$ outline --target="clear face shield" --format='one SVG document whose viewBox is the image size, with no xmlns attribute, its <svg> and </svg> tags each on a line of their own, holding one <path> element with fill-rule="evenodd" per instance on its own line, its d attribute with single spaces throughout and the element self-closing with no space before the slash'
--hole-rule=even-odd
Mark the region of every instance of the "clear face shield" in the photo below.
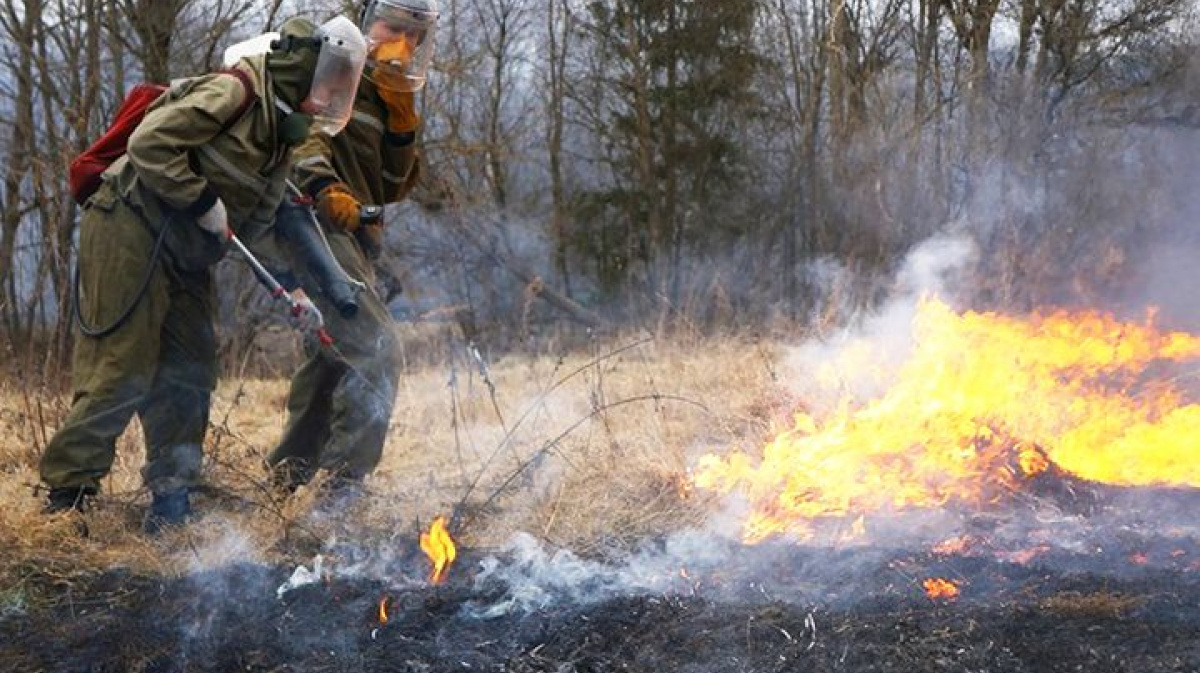
<svg viewBox="0 0 1200 673">
<path fill-rule="evenodd" d="M 308 95 L 301 105 L 301 111 L 313 115 L 313 122 L 318 131 L 334 136 L 343 129 L 351 117 L 358 85 L 366 61 L 367 45 L 361 31 L 349 19 L 339 16 L 323 24 L 314 36 L 320 40 L 321 46 Z"/>
<path fill-rule="evenodd" d="M 369 4 L 363 19 L 363 29 L 366 35 L 372 68 L 370 77 L 376 86 L 382 89 L 399 92 L 415 92 L 424 87 L 429 66 L 433 59 L 436 25 L 438 14 L 434 5 L 428 4 L 420 8 L 377 2 Z"/>
</svg>

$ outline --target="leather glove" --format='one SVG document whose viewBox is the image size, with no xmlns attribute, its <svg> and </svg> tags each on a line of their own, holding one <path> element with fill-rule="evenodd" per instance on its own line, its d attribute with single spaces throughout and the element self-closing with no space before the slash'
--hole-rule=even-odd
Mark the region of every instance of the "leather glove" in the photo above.
<svg viewBox="0 0 1200 673">
<path fill-rule="evenodd" d="M 392 133 L 401 134 L 415 132 L 420 124 L 420 117 L 415 108 L 415 97 L 403 74 L 403 64 L 410 60 L 412 51 L 407 41 L 403 40 L 382 43 L 376 50 L 374 57 L 376 61 L 373 78 L 378 92 L 387 107 L 387 130 Z"/>
<path fill-rule="evenodd" d="M 303 334 L 313 332 L 323 326 L 323 320 L 319 310 L 303 290 L 298 288 L 292 292 L 293 305 L 289 308 L 288 321 L 292 328 Z"/>
<path fill-rule="evenodd" d="M 414 133 L 420 125 L 421 119 L 415 108 L 415 96 L 413 92 L 403 92 L 387 91 L 380 89 L 380 95 L 387 107 L 387 128 L 390 133 L 397 134 Z"/>
<path fill-rule="evenodd" d="M 230 240 L 232 233 L 229 227 L 227 213 L 226 209 L 222 201 L 218 198 L 212 206 L 203 214 L 195 220 L 197 225 L 216 236 L 223 242 Z"/>
<path fill-rule="evenodd" d="M 354 233 L 360 226 L 361 204 L 353 195 L 343 183 L 333 183 L 324 188 L 317 194 L 315 204 L 318 216 L 327 224 L 348 233 Z"/>
</svg>

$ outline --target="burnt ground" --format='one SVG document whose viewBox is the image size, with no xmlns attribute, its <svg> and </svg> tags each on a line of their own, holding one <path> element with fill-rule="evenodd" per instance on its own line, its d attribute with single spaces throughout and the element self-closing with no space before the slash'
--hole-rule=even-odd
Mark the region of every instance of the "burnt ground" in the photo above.
<svg viewBox="0 0 1200 673">
<path fill-rule="evenodd" d="M 1029 563 L 1015 563 L 987 555 L 938 556 L 863 549 L 834 551 L 797 548 L 755 549 L 761 579 L 716 568 L 701 574 L 688 574 L 651 593 L 612 592 L 596 601 L 550 600 L 528 611 L 503 610 L 514 587 L 493 578 L 471 577 L 480 559 L 467 552 L 453 570 L 450 583 L 436 588 L 411 577 L 391 581 L 337 576 L 276 596 L 292 569 L 239 563 L 170 580 L 115 571 L 67 581 L 31 572 L 26 577 L 27 604 L 0 614 L 0 671 L 59 671 L 103 673 L 243 671 L 260 672 L 506 671 L 567 673 L 577 671 L 806 671 L 1028 673 L 1070 672 L 1141 673 L 1200 671 L 1200 550 L 1173 541 L 1128 560 L 1126 550 L 1046 553 Z M 920 580 L 933 576 L 953 577 L 963 589 L 956 600 L 933 600 L 924 595 Z M 379 600 L 386 596 L 387 624 L 379 623 Z M 1091 566 L 1114 568 L 1120 571 L 1097 574 Z"/>
</svg>

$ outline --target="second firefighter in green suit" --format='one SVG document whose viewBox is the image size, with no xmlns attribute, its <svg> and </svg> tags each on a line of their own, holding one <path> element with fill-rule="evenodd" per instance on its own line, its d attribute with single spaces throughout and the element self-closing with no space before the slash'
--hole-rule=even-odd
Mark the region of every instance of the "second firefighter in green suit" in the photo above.
<svg viewBox="0 0 1200 673">
<path fill-rule="evenodd" d="M 281 442 L 267 458 L 277 484 L 291 491 L 310 480 L 318 470 L 328 471 L 330 487 L 356 486 L 375 469 L 381 458 L 395 399 L 400 358 L 393 321 L 383 301 L 374 293 L 373 259 L 383 244 L 383 224 L 362 224 L 362 205 L 393 203 L 404 199 L 417 180 L 418 164 L 414 141 L 420 121 L 414 106 L 414 92 L 424 84 L 424 73 L 431 57 L 437 12 L 432 0 L 376 0 L 365 5 L 361 19 L 371 59 L 355 100 L 353 116 L 344 132 L 334 137 L 314 133 L 296 151 L 295 179 L 299 189 L 313 198 L 320 223 L 333 253 L 345 271 L 368 287 L 358 295 L 359 312 L 351 318 L 342 317 L 301 265 L 295 267 L 301 284 L 322 311 L 336 346 L 332 353 L 309 343 L 306 360 L 293 377 L 288 402 L 288 420 Z"/>
</svg>

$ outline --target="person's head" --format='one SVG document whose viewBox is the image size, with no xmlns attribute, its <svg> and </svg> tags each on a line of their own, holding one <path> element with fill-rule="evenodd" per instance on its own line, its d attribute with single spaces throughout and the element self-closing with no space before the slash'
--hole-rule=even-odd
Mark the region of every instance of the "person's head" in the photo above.
<svg viewBox="0 0 1200 673">
<path fill-rule="evenodd" d="M 340 131 L 351 116 L 355 95 L 366 57 L 366 42 L 358 28 L 349 19 L 337 17 L 318 27 L 305 18 L 292 18 L 283 24 L 267 58 L 267 65 L 277 97 L 296 112 L 311 115 L 320 130 L 331 135 Z"/>
<path fill-rule="evenodd" d="M 429 65 L 433 57 L 435 31 L 439 14 L 436 0 L 366 0 L 360 18 L 360 26 L 368 42 L 370 78 L 378 88 L 406 92 L 418 91 L 424 86 Z"/>
</svg>

